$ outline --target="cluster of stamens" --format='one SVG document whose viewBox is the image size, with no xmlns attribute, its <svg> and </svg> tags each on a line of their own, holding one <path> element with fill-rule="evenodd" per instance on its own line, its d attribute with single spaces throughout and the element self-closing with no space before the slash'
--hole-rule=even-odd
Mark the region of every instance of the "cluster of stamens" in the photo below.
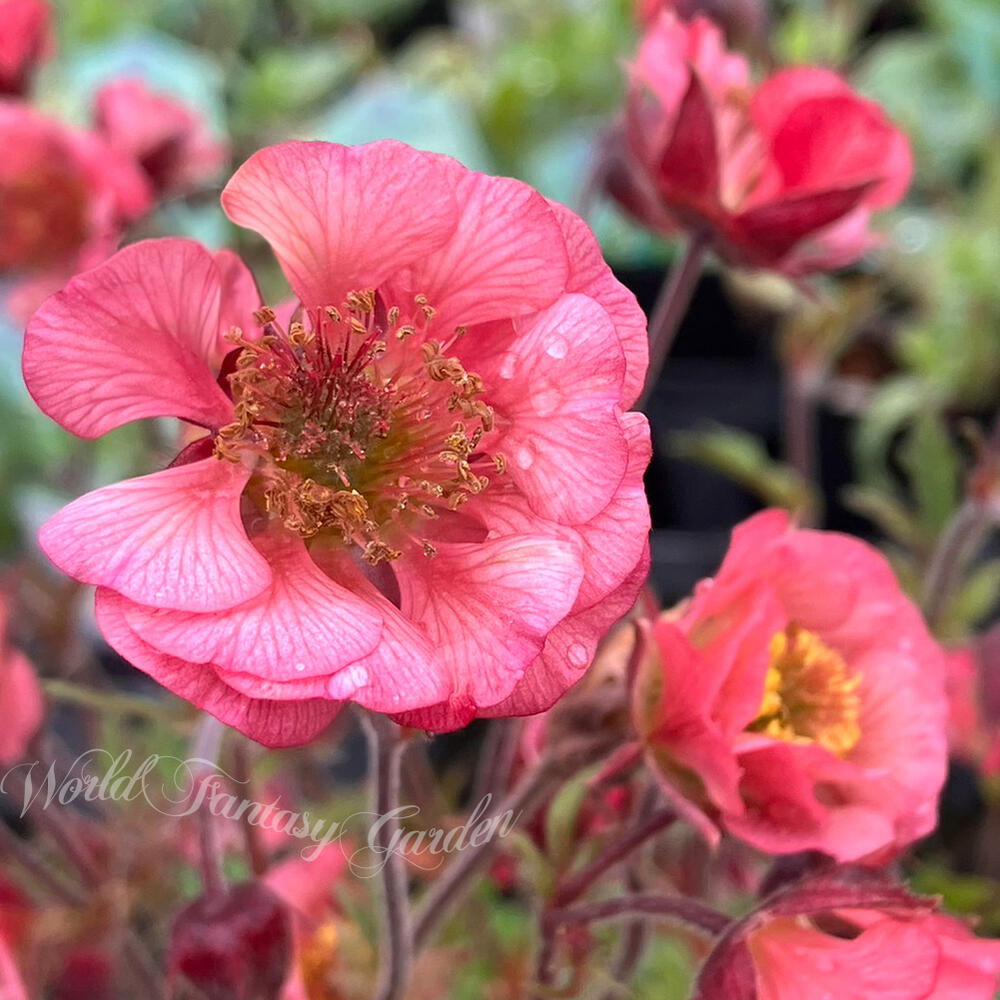
<svg viewBox="0 0 1000 1000">
<path fill-rule="evenodd" d="M 416 296 L 409 322 L 401 323 L 401 309 L 386 308 L 374 291 L 349 293 L 344 304 L 309 313 L 310 327 L 296 320 L 283 330 L 267 306 L 254 315 L 262 332 L 251 340 L 236 328 L 227 335 L 238 352 L 228 381 L 235 408 L 235 420 L 217 433 L 214 453 L 223 460 L 255 462 L 247 496 L 304 539 L 323 533 L 360 546 L 371 563 L 399 557 L 401 540 L 414 537 L 428 556 L 435 552 L 432 542 L 414 535 L 415 522 L 454 509 L 489 486 L 487 471 L 503 473 L 506 460 L 481 450 L 481 441 L 494 427 L 494 411 L 482 400 L 483 380 L 445 352 L 465 331 L 458 327 L 445 343 L 426 336 L 435 312 L 423 296 Z"/>
<path fill-rule="evenodd" d="M 856 746 L 861 737 L 860 720 L 861 699 L 858 690 L 862 682 L 860 673 L 851 674 L 843 658 L 814 634 L 793 623 L 772 638 L 770 646 L 770 661 L 765 681 L 765 690 L 758 715 L 750 729 L 789 742 L 817 743 L 842 758 Z"/>
</svg>

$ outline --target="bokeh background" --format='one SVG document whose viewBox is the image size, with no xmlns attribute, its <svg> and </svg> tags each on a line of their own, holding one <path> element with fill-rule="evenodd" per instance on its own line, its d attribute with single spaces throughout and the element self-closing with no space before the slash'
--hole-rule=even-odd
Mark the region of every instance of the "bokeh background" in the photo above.
<svg viewBox="0 0 1000 1000">
<path fill-rule="evenodd" d="M 733 524 L 766 503 L 810 510 L 820 524 L 870 538 L 887 549 L 905 585 L 915 591 L 942 530 L 961 501 L 964 476 L 975 460 L 977 432 L 993 419 L 1000 397 L 1000 10 L 997 0 L 733 0 L 695 4 L 718 16 L 734 42 L 753 54 L 759 73 L 785 63 L 821 63 L 842 70 L 860 92 L 879 101 L 911 137 L 918 169 L 910 195 L 898 210 L 880 218 L 886 245 L 851 269 L 799 289 L 780 278 L 708 268 L 649 404 L 656 452 L 646 483 L 653 512 L 654 587 L 668 604 L 716 567 Z M 677 246 L 634 225 L 599 191 L 600 141 L 622 106 L 626 63 L 639 34 L 632 0 L 58 0 L 53 4 L 56 47 L 34 84 L 33 102 L 47 113 L 85 126 L 96 90 L 109 79 L 132 75 L 198 109 L 231 149 L 231 166 L 268 143 L 296 137 L 355 143 L 390 137 L 456 157 L 474 169 L 519 177 L 587 215 L 615 272 L 650 310 Z M 112 699 L 150 686 L 102 645 L 90 619 L 88 595 L 47 568 L 32 539 L 45 516 L 88 489 L 154 469 L 168 457 L 168 428 L 124 428 L 95 443 L 73 440 L 34 409 L 19 380 L 20 328 L 0 317 L 0 561 L 20 578 L 25 608 L 14 628 L 20 645 L 32 652 L 54 698 L 66 702 L 65 729 L 78 725 L 73 687 L 84 682 Z M 981 915 L 986 933 L 1000 934 L 1000 787 L 958 763 L 947 788 L 941 832 L 921 852 L 915 888 L 944 894 L 951 909 Z M 254 268 L 266 297 L 280 298 L 283 280 L 261 242 L 227 223 L 217 202 L 228 168 L 213 185 L 162 205 L 126 239 L 177 233 L 239 250 Z M 1000 554 L 987 547 L 936 624 L 942 639 L 959 643 L 995 620 L 1000 590 Z M 790 371 L 811 372 L 814 484 L 783 463 Z M 477 738 L 446 742 L 437 755 L 444 765 Z"/>
</svg>

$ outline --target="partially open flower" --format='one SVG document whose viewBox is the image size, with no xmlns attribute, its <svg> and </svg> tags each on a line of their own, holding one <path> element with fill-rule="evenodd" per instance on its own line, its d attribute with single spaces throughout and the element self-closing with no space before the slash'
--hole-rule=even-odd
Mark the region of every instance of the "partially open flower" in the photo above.
<svg viewBox="0 0 1000 1000">
<path fill-rule="evenodd" d="M 23 96 L 29 88 L 34 70 L 47 53 L 51 45 L 49 21 L 50 13 L 46 0 L 0 0 L 0 96 Z"/>
<path fill-rule="evenodd" d="M 5 150 L 0 162 L 0 276 L 12 276 L 17 283 L 8 303 L 11 313 L 24 318 L 73 274 L 97 264 L 115 250 L 125 223 L 141 215 L 150 205 L 148 184 L 131 161 L 107 147 L 100 138 L 43 116 L 21 102 L 0 101 L 0 145 Z"/>
<path fill-rule="evenodd" d="M 913 167 L 908 141 L 878 105 L 857 95 L 841 77 L 829 70 L 803 67 L 779 71 L 755 88 L 750 85 L 748 65 L 740 56 L 727 52 L 719 28 L 701 16 L 686 24 L 666 12 L 654 20 L 640 46 L 634 66 L 625 127 L 629 156 L 615 158 L 616 169 L 608 170 L 610 190 L 646 224 L 662 229 L 675 225 L 700 235 L 725 259 L 741 266 L 772 269 L 794 276 L 836 268 L 856 260 L 876 242 L 868 229 L 873 212 L 897 204 L 909 185 Z"/>
<path fill-rule="evenodd" d="M 917 898 L 874 872 L 868 878 L 848 868 L 806 881 L 772 897 L 726 933 L 702 969 L 695 995 L 696 1000 L 885 1000 L 992 1000 L 1000 983 L 1000 942 L 977 938 L 965 923 L 935 911 L 936 901 Z"/>
<path fill-rule="evenodd" d="M 840 534 L 791 528 L 786 513 L 768 510 L 736 528 L 728 555 L 715 578 L 700 583 L 687 607 L 656 622 L 656 653 L 643 665 L 636 688 L 635 719 L 650 763 L 672 795 L 686 798 L 735 835 L 765 851 L 779 853 L 816 849 L 844 861 L 902 847 L 932 830 L 946 767 L 944 657 L 882 556 L 867 544 Z"/>
<path fill-rule="evenodd" d="M 96 99 L 96 129 L 113 149 L 133 159 L 146 175 L 154 192 L 161 197 L 190 192 L 216 175 L 226 159 L 227 148 L 214 137 L 202 117 L 178 100 L 152 91 L 139 79 L 120 79 L 107 84 L 98 93 Z"/>
<path fill-rule="evenodd" d="M 641 481 L 651 451 L 645 417 L 624 411 L 637 397 L 646 364 L 645 323 L 633 297 L 615 281 L 582 220 L 518 182 L 473 173 L 452 160 L 386 141 L 356 148 L 296 142 L 262 150 L 241 167 L 222 195 L 230 218 L 266 235 L 302 306 L 290 318 L 260 304 L 251 275 L 237 258 L 180 239 L 137 243 L 68 285 L 36 314 L 25 337 L 24 372 L 29 391 L 44 410 L 77 435 L 93 437 L 132 419 L 173 414 L 205 431 L 167 470 L 88 494 L 45 525 L 39 540 L 50 558 L 70 575 L 98 586 L 98 620 L 118 652 L 176 692 L 267 744 L 298 744 L 315 736 L 346 698 L 426 729 L 456 728 L 477 715 L 531 714 L 546 709 L 581 676 L 601 635 L 634 601 L 648 568 L 648 512 Z"/>
</svg>

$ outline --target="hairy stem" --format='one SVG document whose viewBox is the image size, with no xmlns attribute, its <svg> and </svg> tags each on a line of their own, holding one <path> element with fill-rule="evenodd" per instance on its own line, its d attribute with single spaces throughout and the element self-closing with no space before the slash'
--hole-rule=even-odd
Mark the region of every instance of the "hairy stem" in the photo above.
<svg viewBox="0 0 1000 1000">
<path fill-rule="evenodd" d="M 690 238 L 680 258 L 669 273 L 655 304 L 648 323 L 650 351 L 649 365 L 646 382 L 640 401 L 640 406 L 647 402 L 670 352 L 681 323 L 687 311 L 700 277 L 703 260 L 708 247 L 708 240 L 703 234 L 693 233 Z"/>
<path fill-rule="evenodd" d="M 373 811 L 380 818 L 374 846 L 381 856 L 381 868 L 379 876 L 380 902 L 380 973 L 373 1000 L 399 1000 L 407 990 L 413 959 L 413 941 L 411 932 L 407 877 L 404 858 L 395 849 L 400 827 L 397 812 L 400 804 L 401 764 L 405 745 L 397 726 L 383 716 L 366 713 L 363 718 L 369 742 Z"/>
</svg>

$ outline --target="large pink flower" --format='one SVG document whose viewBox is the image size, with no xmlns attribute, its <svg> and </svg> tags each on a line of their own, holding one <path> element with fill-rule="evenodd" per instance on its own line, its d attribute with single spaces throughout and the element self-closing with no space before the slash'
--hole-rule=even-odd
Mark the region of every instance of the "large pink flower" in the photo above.
<svg viewBox="0 0 1000 1000">
<path fill-rule="evenodd" d="M 212 135 L 203 119 L 194 111 L 173 98 L 150 91 L 141 80 L 121 79 L 109 83 L 98 92 L 96 99 L 96 128 L 112 148 L 136 161 L 148 178 L 153 189 L 160 195 L 175 195 L 187 193 L 216 175 L 226 158 L 228 149 Z"/>
<path fill-rule="evenodd" d="M 94 437 L 130 420 L 171 414 L 206 431 L 167 470 L 90 493 L 60 512 L 41 530 L 41 546 L 64 572 L 98 587 L 98 621 L 114 648 L 171 689 L 266 744 L 301 744 L 322 729 L 345 699 L 430 729 L 457 728 L 476 715 L 532 714 L 548 707 L 583 673 L 602 634 L 632 603 L 646 571 L 648 512 L 641 484 L 650 449 L 646 420 L 626 411 L 642 385 L 646 359 L 643 317 L 633 298 L 613 277 L 584 223 L 519 182 L 474 173 L 448 158 L 383 141 L 355 149 L 323 143 L 290 143 L 262 150 L 239 169 L 222 196 L 229 218 L 266 236 L 303 308 L 284 322 L 260 304 L 252 277 L 237 257 L 178 239 L 137 243 L 71 283 L 37 312 L 26 334 L 23 374 L 41 409 L 80 436 Z"/>
<path fill-rule="evenodd" d="M 0 100 L 0 147 L 5 151 L 0 160 L 0 275 L 12 275 L 17 285 L 8 304 L 15 315 L 26 317 L 50 294 L 58 289 L 74 274 L 105 259 L 117 246 L 124 224 L 140 216 L 151 204 L 147 181 L 130 160 L 111 149 L 96 135 L 75 129 L 41 115 L 23 103 Z"/>
<path fill-rule="evenodd" d="M 655 648 L 636 687 L 636 720 L 650 762 L 672 793 L 682 792 L 735 835 L 770 853 L 817 849 L 844 861 L 903 846 L 932 830 L 946 767 L 944 657 L 881 555 L 867 544 L 840 534 L 791 528 L 785 513 L 768 510 L 739 526 L 717 576 L 700 584 L 682 612 L 664 615 L 655 626 Z"/>
<path fill-rule="evenodd" d="M 51 13 L 45 0 L 0 0 L 0 95 L 23 96 L 29 87 L 34 70 L 51 46 L 49 22 Z"/>
<path fill-rule="evenodd" d="M 876 242 L 869 230 L 873 212 L 896 204 L 905 194 L 913 171 L 908 139 L 890 122 L 880 106 L 857 95 L 843 78 L 825 69 L 802 67 L 779 71 L 756 87 L 750 85 L 746 60 L 726 50 L 721 29 L 700 15 L 686 24 L 671 13 L 661 13 L 650 25 L 636 56 L 625 130 L 631 155 L 612 176 L 612 189 L 643 222 L 661 229 L 673 224 L 703 235 L 720 255 L 736 264 L 797 275 L 844 266 L 856 260 Z"/>
</svg>

